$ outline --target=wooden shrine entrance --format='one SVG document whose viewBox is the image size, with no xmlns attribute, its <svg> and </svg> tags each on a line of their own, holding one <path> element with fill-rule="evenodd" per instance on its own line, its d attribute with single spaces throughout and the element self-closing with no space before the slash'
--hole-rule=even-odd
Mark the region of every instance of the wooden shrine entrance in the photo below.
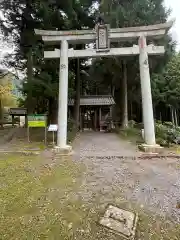
<svg viewBox="0 0 180 240">
<path fill-rule="evenodd" d="M 80 100 L 80 107 L 79 122 L 80 130 L 84 131 L 85 130 L 89 130 L 100 131 L 105 129 L 107 124 L 107 120 L 112 117 L 112 107 L 115 103 L 113 97 L 111 96 L 82 96 Z M 75 100 L 71 99 L 69 101 L 69 109 L 71 113 L 73 111 L 74 101 Z"/>
<path fill-rule="evenodd" d="M 87 106 L 83 106 L 79 109 L 81 109 L 80 116 L 80 128 L 81 130 L 88 129 L 90 130 L 91 129 L 96 131 L 99 127 L 99 118 L 98 109 L 99 111 L 98 107 L 94 108 L 96 107 Z"/>
</svg>

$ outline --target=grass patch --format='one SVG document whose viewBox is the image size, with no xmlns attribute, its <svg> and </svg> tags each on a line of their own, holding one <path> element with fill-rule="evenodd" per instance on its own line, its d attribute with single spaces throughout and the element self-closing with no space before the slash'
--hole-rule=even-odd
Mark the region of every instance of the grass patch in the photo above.
<svg viewBox="0 0 180 240">
<path fill-rule="evenodd" d="M 99 193 L 88 202 L 84 200 L 79 192 L 81 183 L 79 178 L 85 169 L 81 164 L 72 162 L 70 159 L 61 159 L 53 166 L 50 161 L 49 167 L 44 163 L 44 159 L 39 156 L 13 156 L 9 154 L 2 154 L 0 164 L 0 207 L 1 211 L 0 224 L 0 240 L 10 240 L 20 239 L 37 240 L 42 239 L 72 240 L 76 239 L 81 240 L 120 240 L 119 236 L 109 232 L 98 224 L 99 217 L 103 214 L 106 206 L 102 200 L 103 195 Z M 138 223 L 137 235 L 136 239 L 151 240 L 174 240 L 179 239 L 180 233 L 180 227 L 173 224 L 169 221 L 165 221 L 157 217 L 150 213 L 145 213 L 142 209 L 137 206 L 132 205 L 121 197 L 118 191 L 114 197 L 113 204 L 126 209 L 136 210 L 140 216 L 140 220 Z"/>
<path fill-rule="evenodd" d="M 80 168 L 75 165 L 71 160 L 61 159 L 61 162 L 53 168 L 49 168 L 43 165 L 42 159 L 38 156 L 34 157 L 18 156 L 7 155 L 1 155 L 0 168 L 0 187 L 1 185 L 0 198 L 1 217 L 0 224 L 0 239 L 60 239 L 65 239 L 66 235 L 68 235 L 68 227 L 64 223 L 63 218 L 69 218 L 66 213 L 70 214 L 69 210 L 67 211 L 69 205 L 68 201 L 69 197 L 68 195 L 71 190 L 76 187 L 76 179 L 80 172 Z"/>
<path fill-rule="evenodd" d="M 72 143 L 74 140 L 76 136 L 77 132 L 78 131 L 72 130 L 68 132 L 67 137 L 69 143 Z"/>
<path fill-rule="evenodd" d="M 53 146 L 53 133 L 51 132 L 47 132 L 47 145 L 45 145 L 45 132 L 44 128 L 31 128 L 30 131 L 30 142 L 28 142 L 27 133 L 27 129 L 20 129 L 20 130 L 19 134 L 17 134 L 15 139 L 11 142 L 11 150 L 16 150 L 14 151 L 20 150 L 18 151 L 29 150 L 35 150 L 39 151 L 44 150 L 47 148 L 52 148 Z M 73 141 L 76 135 L 76 132 L 72 130 L 67 133 L 67 140 L 70 145 Z M 54 137 L 55 143 L 57 139 L 57 132 L 56 134 L 55 132 Z"/>
<path fill-rule="evenodd" d="M 142 138 L 140 129 L 136 128 L 129 128 L 125 129 L 121 129 L 117 130 L 119 135 L 120 135 L 120 137 L 126 140 L 130 140 L 131 142 L 135 144 L 139 144 L 143 143 L 143 139 Z"/>
</svg>

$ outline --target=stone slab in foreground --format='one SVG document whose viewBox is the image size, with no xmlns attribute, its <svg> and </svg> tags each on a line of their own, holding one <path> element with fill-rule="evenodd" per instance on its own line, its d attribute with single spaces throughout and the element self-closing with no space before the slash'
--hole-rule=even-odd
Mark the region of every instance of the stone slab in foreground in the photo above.
<svg viewBox="0 0 180 240">
<path fill-rule="evenodd" d="M 103 226 L 107 228 L 111 231 L 129 240 L 134 240 L 138 217 L 137 215 L 133 213 L 116 207 L 111 205 L 109 205 L 103 217 L 101 218 L 99 223 Z"/>
</svg>

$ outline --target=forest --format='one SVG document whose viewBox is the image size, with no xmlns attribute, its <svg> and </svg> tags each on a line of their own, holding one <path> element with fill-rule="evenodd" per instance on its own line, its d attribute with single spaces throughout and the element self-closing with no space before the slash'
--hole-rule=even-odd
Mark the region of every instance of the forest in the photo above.
<svg viewBox="0 0 180 240">
<path fill-rule="evenodd" d="M 59 79 L 59 61 L 55 59 L 51 60 L 44 60 L 43 55 L 44 50 L 50 49 L 50 47 L 45 46 L 41 39 L 35 35 L 34 29 L 55 30 L 72 30 L 93 29 L 96 23 L 98 16 L 102 16 L 105 22 L 110 24 L 111 28 L 117 28 L 149 25 L 162 23 L 166 22 L 170 14 L 170 10 L 165 8 L 162 0 L 92 0 L 22 0 L 10 1 L 4 0 L 1 4 L 2 15 L 1 20 L 1 30 L 6 39 L 12 38 L 15 46 L 15 51 L 13 55 L 7 55 L 4 61 L 7 67 L 13 67 L 19 71 L 25 71 L 26 75 L 22 90 L 25 97 L 25 101 L 20 101 L 22 105 L 28 108 L 28 112 L 48 113 L 50 122 L 57 122 L 57 116 L 58 85 Z M 85 59 L 74 59 L 69 62 L 69 98 L 75 98 L 74 117 L 74 123 L 78 126 L 78 117 L 79 99 L 80 95 L 112 94 L 116 103 L 115 109 L 113 111 L 113 119 L 124 124 L 124 105 L 123 96 L 124 92 L 123 81 L 126 77 L 128 88 L 128 120 L 133 120 L 137 122 L 142 122 L 141 90 L 140 85 L 139 61 L 137 57 L 132 56 L 127 58 L 121 57 L 98 58 L 90 62 Z M 149 57 L 154 112 L 154 116 L 156 120 L 172 122 L 178 126 L 179 121 L 180 99 L 180 54 L 175 51 L 176 44 L 170 35 L 167 35 L 158 43 L 165 46 L 166 52 L 164 56 L 153 56 Z M 123 43 L 117 43 L 121 46 L 131 46 L 138 43 L 128 42 Z M 84 49 L 85 45 L 70 46 L 76 49 Z"/>
</svg>

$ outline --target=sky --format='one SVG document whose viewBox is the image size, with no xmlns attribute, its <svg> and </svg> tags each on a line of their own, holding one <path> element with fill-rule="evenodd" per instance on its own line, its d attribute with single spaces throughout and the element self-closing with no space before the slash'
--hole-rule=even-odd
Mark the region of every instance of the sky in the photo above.
<svg viewBox="0 0 180 240">
<path fill-rule="evenodd" d="M 180 51 L 180 12 L 179 14 L 180 8 L 180 0 L 164 0 L 164 3 L 166 7 L 171 9 L 172 13 L 171 11 L 170 19 L 176 19 L 175 23 L 172 29 L 171 28 L 171 32 L 173 39 L 177 41 L 177 50 Z M 13 51 L 12 46 L 9 49 L 8 44 L 3 43 L 1 36 L 0 37 L 0 62 L 2 61 L 3 57 L 6 53 L 11 53 Z"/>
<path fill-rule="evenodd" d="M 170 19 L 176 18 L 175 19 L 175 23 L 171 31 L 173 38 L 173 39 L 177 41 L 177 50 L 180 50 L 180 12 L 179 14 L 180 8 L 180 0 L 164 0 L 165 4 L 166 7 L 171 9 L 172 12 L 171 13 Z"/>
</svg>

